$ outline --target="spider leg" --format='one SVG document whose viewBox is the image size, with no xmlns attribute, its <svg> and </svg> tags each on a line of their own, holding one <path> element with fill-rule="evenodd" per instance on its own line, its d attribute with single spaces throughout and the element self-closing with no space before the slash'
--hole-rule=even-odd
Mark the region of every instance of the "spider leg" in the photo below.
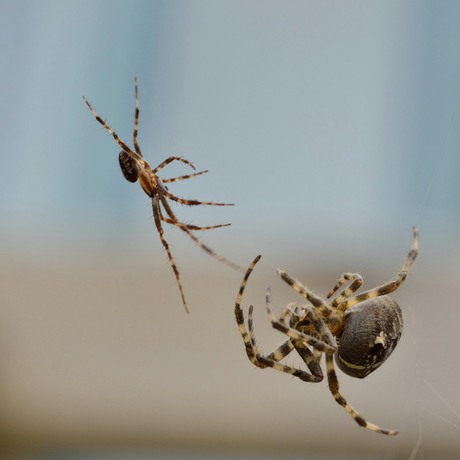
<svg viewBox="0 0 460 460">
<path fill-rule="evenodd" d="M 268 359 L 272 359 L 275 361 L 279 361 L 288 355 L 291 351 L 295 349 L 292 341 L 289 339 L 282 344 L 270 353 L 267 357 Z M 280 314 L 279 319 L 281 321 L 285 321 L 286 316 L 291 316 L 293 312 L 292 311 L 292 307 L 297 305 L 293 302 L 285 306 Z M 252 305 L 249 310 L 248 321 L 248 325 L 250 332 L 252 329 Z"/>
<path fill-rule="evenodd" d="M 293 308 L 297 307 L 297 303 L 293 302 L 290 302 L 283 308 L 279 316 L 279 320 L 285 322 L 286 322 L 286 317 L 288 317 L 293 318 L 291 317 L 295 315 Z"/>
<path fill-rule="evenodd" d="M 173 182 L 185 180 L 191 178 L 204 174 L 208 172 L 208 170 L 204 170 L 193 174 L 180 176 L 172 178 L 162 179 L 162 182 L 165 183 L 171 183 Z"/>
<path fill-rule="evenodd" d="M 208 202 L 195 200 L 185 199 L 176 196 L 170 193 L 165 189 L 161 192 L 170 199 L 181 204 L 188 206 L 196 206 L 200 205 L 215 206 L 233 206 L 235 205 L 230 203 Z"/>
<path fill-rule="evenodd" d="M 414 263 L 419 251 L 419 236 L 417 227 L 413 227 L 413 237 L 410 249 L 405 262 L 402 268 L 398 273 L 395 278 L 384 284 L 371 290 L 365 292 L 344 300 L 338 306 L 338 308 L 344 311 L 365 300 L 385 295 L 395 291 L 405 280 Z"/>
<path fill-rule="evenodd" d="M 281 345 L 267 356 L 267 358 L 279 361 L 285 357 L 294 349 L 295 349 L 309 369 L 312 374 L 318 379 L 314 381 L 319 383 L 323 378 L 323 374 L 319 362 L 314 355 L 314 353 L 307 347 L 303 341 L 294 341 L 293 339 L 289 339 Z M 285 324 L 287 315 L 291 317 L 297 316 L 296 312 L 291 307 L 296 307 L 296 303 L 292 302 L 285 306 L 278 318 L 278 321 L 283 321 Z M 251 329 L 251 325 L 249 319 L 248 320 L 249 329 Z M 295 328 L 295 323 L 293 327 Z"/>
<path fill-rule="evenodd" d="M 181 162 L 188 165 L 189 166 L 194 170 L 196 169 L 192 162 L 181 157 L 177 156 L 170 156 L 156 167 L 153 171 L 153 174 L 157 174 L 157 172 L 173 161 L 176 161 Z"/>
<path fill-rule="evenodd" d="M 257 345 L 255 335 L 251 329 L 250 333 L 246 327 L 243 312 L 238 304 L 238 307 L 235 307 L 235 315 L 239 330 L 242 337 L 245 346 L 245 350 L 249 360 L 257 367 L 264 369 L 268 365 L 260 360 L 261 356 Z M 251 305 L 250 310 L 250 315 L 252 315 Z"/>
<path fill-rule="evenodd" d="M 161 212 L 160 205 L 157 194 L 152 199 L 153 217 L 154 215 L 155 224 L 160 237 L 160 239 L 166 251 L 170 264 L 175 275 L 181 296 L 183 304 L 187 313 L 190 313 L 186 302 L 185 297 L 180 279 L 180 275 L 167 242 L 163 235 L 164 233 L 161 223 Z"/>
<path fill-rule="evenodd" d="M 246 328 L 243 311 L 242 312 L 241 305 L 244 291 L 249 277 L 256 265 L 261 258 L 259 254 L 253 261 L 248 268 L 242 281 L 235 303 L 235 308 L 234 312 L 239 329 L 246 347 L 246 351 L 251 362 L 257 366 L 262 368 L 266 366 L 260 366 L 256 358 L 256 341 L 253 329 L 253 306 L 249 306 L 248 323 L 248 328 Z"/>
<path fill-rule="evenodd" d="M 331 289 L 327 295 L 328 300 L 346 283 L 350 283 L 349 288 L 352 288 L 354 293 L 363 283 L 363 280 L 361 275 L 357 273 L 343 273 L 335 286 Z M 357 287 L 354 287 L 356 283 Z"/>
<path fill-rule="evenodd" d="M 293 345 L 300 356 L 310 371 L 316 378 L 313 382 L 319 382 L 323 380 L 323 373 L 320 365 L 313 352 L 306 346 L 304 342 L 300 341 L 296 341 Z"/>
<path fill-rule="evenodd" d="M 132 151 L 118 136 L 115 132 L 97 113 L 90 104 L 87 99 L 83 96 L 84 101 L 92 113 L 95 119 L 103 126 L 105 130 L 109 132 L 121 148 L 127 153 L 131 155 L 137 160 L 145 167 L 145 166 L 149 167 L 146 161 L 143 159 L 141 154 Z"/>
<path fill-rule="evenodd" d="M 332 354 L 326 354 L 326 365 L 328 382 L 329 388 L 336 402 L 342 406 L 345 410 L 360 426 L 372 431 L 388 435 L 397 435 L 399 431 L 384 429 L 365 420 L 346 400 L 339 391 L 339 383 L 335 372 Z"/>
<path fill-rule="evenodd" d="M 266 307 L 268 315 L 273 327 L 283 333 L 290 337 L 293 342 L 299 341 L 304 342 L 320 351 L 331 353 L 333 354 L 337 349 L 334 338 L 324 322 L 312 308 L 305 307 L 306 313 L 315 328 L 319 333 L 320 339 L 307 334 L 288 326 L 283 322 L 276 319 L 271 309 L 271 291 L 269 287 L 266 294 Z"/>
<path fill-rule="evenodd" d="M 188 229 L 186 225 L 179 222 L 176 217 L 164 196 L 160 194 L 159 198 L 172 222 L 171 224 L 175 226 L 184 232 L 204 251 L 220 262 L 236 270 L 241 271 L 241 267 L 233 262 L 225 258 L 217 253 L 211 248 L 205 244 Z"/>
<path fill-rule="evenodd" d="M 333 310 L 323 298 L 315 294 L 285 271 L 281 269 L 276 269 L 279 276 L 297 292 L 308 300 L 318 311 L 321 315 L 326 317 L 330 316 L 333 312 Z"/>
<path fill-rule="evenodd" d="M 308 348 L 303 341 L 296 341 L 289 339 L 274 350 L 267 356 L 262 356 L 258 353 L 256 356 L 259 362 L 265 363 L 264 368 L 268 366 L 283 372 L 300 378 L 301 380 L 311 382 L 320 382 L 323 378 L 323 374 L 318 361 L 316 361 L 312 353 Z M 309 369 L 311 374 L 305 372 L 295 368 L 278 363 L 294 349 L 296 350 Z M 251 305 L 249 309 L 248 318 L 248 322 L 249 336 L 255 348 L 256 346 L 256 342 L 253 327 L 253 306 Z"/>
<path fill-rule="evenodd" d="M 177 226 L 176 225 L 178 224 L 185 227 L 186 228 L 193 231 L 208 230 L 213 229 L 230 226 L 231 224 L 229 223 L 225 224 L 221 224 L 210 226 L 197 226 L 190 224 L 186 224 L 172 219 L 166 218 L 162 216 L 162 221 L 169 224 Z"/>
<path fill-rule="evenodd" d="M 136 77 L 135 79 L 135 112 L 134 121 L 133 142 L 134 148 L 138 155 L 142 156 L 137 137 L 138 136 L 139 122 L 139 109 L 138 88 L 138 82 Z"/>
<path fill-rule="evenodd" d="M 240 287 L 235 303 L 235 309 L 234 311 L 239 330 L 244 342 L 246 353 L 250 361 L 256 366 L 260 368 L 270 367 L 277 370 L 299 378 L 302 380 L 309 382 L 313 382 L 317 381 L 317 377 L 309 374 L 307 372 L 284 365 L 271 358 L 270 355 L 267 357 L 261 355 L 258 349 L 253 329 L 252 313 L 253 309 L 251 305 L 249 314 L 250 318 L 248 325 L 250 332 L 246 327 L 243 312 L 241 308 L 242 296 L 249 277 L 256 264 L 260 260 L 261 256 L 257 256 L 247 270 Z"/>
<path fill-rule="evenodd" d="M 282 344 L 265 357 L 258 355 L 258 359 L 265 359 L 267 362 L 272 361 L 268 366 L 297 377 L 304 381 L 315 383 L 319 382 L 323 380 L 323 373 L 319 361 L 316 360 L 311 350 L 307 347 L 303 341 L 296 341 L 289 339 Z M 295 368 L 282 364 L 278 364 L 281 360 L 291 353 L 295 349 L 309 369 L 311 374 L 305 372 Z M 255 342 L 255 336 L 253 331 L 252 316 L 252 304 L 249 309 L 248 322 L 249 335 Z M 298 376 L 297 372 L 303 372 L 304 374 Z"/>
<path fill-rule="evenodd" d="M 335 299 L 331 303 L 331 307 L 336 307 L 344 300 L 349 297 L 361 287 L 363 283 L 363 279 L 361 275 L 357 273 L 344 273 L 338 281 L 334 288 L 328 293 L 327 298 L 330 299 L 341 287 L 347 283 L 349 283 L 347 287 L 343 289 L 341 293 L 336 295 Z"/>
<path fill-rule="evenodd" d="M 239 330 L 244 342 L 246 354 L 251 362 L 256 366 L 262 368 L 267 367 L 259 363 L 256 355 L 259 355 L 254 335 L 250 335 L 246 326 L 243 312 L 241 308 L 242 297 L 249 277 L 255 266 L 262 256 L 258 255 L 248 268 L 243 279 L 236 299 L 234 312 Z M 251 328 L 252 326 L 252 309 L 250 308 Z"/>
<path fill-rule="evenodd" d="M 295 348 L 291 340 L 289 339 L 288 339 L 279 346 L 268 355 L 267 354 L 267 359 L 271 359 L 271 360 L 279 362 L 280 361 L 293 351 Z"/>
</svg>

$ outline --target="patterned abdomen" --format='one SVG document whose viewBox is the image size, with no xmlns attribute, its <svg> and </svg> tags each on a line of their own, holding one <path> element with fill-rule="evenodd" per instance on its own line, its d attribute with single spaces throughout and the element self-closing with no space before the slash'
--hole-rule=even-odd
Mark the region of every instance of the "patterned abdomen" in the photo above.
<svg viewBox="0 0 460 460">
<path fill-rule="evenodd" d="M 130 182 L 134 183 L 138 180 L 139 176 L 139 169 L 135 159 L 134 159 L 126 152 L 122 150 L 119 155 L 119 162 L 121 170 L 126 180 Z"/>
<path fill-rule="evenodd" d="M 380 366 L 389 357 L 399 341 L 403 328 L 403 319 L 401 310 L 398 304 L 387 296 L 382 296 L 364 301 L 349 309 L 346 313 L 346 321 L 342 334 L 339 339 L 339 347 L 335 357 L 338 367 L 348 375 L 359 378 L 364 378 Z"/>
</svg>

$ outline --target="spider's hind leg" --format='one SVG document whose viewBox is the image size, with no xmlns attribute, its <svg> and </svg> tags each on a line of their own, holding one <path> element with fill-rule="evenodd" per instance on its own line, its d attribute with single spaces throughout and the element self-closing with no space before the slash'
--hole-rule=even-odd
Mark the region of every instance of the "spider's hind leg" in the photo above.
<svg viewBox="0 0 460 460">
<path fill-rule="evenodd" d="M 413 226 L 413 237 L 410 249 L 406 258 L 404 265 L 395 277 L 387 283 L 365 292 L 343 300 L 338 306 L 338 308 L 344 311 L 359 303 L 369 299 L 385 295 L 395 291 L 405 280 L 414 263 L 419 251 L 419 236 L 417 228 Z"/>
<path fill-rule="evenodd" d="M 344 300 L 355 292 L 361 287 L 363 283 L 363 279 L 361 275 L 357 273 L 344 273 L 341 277 L 336 284 L 327 295 L 327 298 L 330 299 L 336 294 L 336 296 L 331 303 L 331 307 L 336 307 Z M 338 294 L 339 288 L 342 288 L 342 292 Z M 342 287 L 347 284 L 348 282 L 348 286 Z"/>
<path fill-rule="evenodd" d="M 159 200 L 156 194 L 152 199 L 152 203 L 153 215 L 156 227 L 160 237 L 160 239 L 166 252 L 172 269 L 176 278 L 176 280 L 181 296 L 182 302 L 184 306 L 187 313 L 189 312 L 181 282 L 179 272 L 171 252 L 169 245 L 164 237 L 164 231 L 161 224 L 161 212 Z"/>
<path fill-rule="evenodd" d="M 339 383 L 335 372 L 333 360 L 333 355 L 329 354 L 326 354 L 326 368 L 329 388 L 336 402 L 341 405 L 350 416 L 354 419 L 357 424 L 366 429 L 376 432 L 388 435 L 394 435 L 398 434 L 398 431 L 385 429 L 380 427 L 365 420 L 346 400 L 339 391 Z"/>
<path fill-rule="evenodd" d="M 171 225 L 177 226 L 184 227 L 189 230 L 194 231 L 198 231 L 215 229 L 229 226 L 231 225 L 230 223 L 224 224 L 220 224 L 209 226 L 198 226 L 190 224 L 186 224 L 182 222 L 164 217 L 162 215 L 162 221 Z"/>
<path fill-rule="evenodd" d="M 201 249 L 220 262 L 238 271 L 242 270 L 239 265 L 229 260 L 215 252 L 214 250 L 205 244 L 197 237 L 194 234 L 190 229 L 188 229 L 186 224 L 179 222 L 168 203 L 164 195 L 160 195 L 159 198 L 163 206 L 171 221 L 171 224 L 175 226 L 187 234 Z M 161 209 L 160 214 L 161 216 Z"/>
</svg>

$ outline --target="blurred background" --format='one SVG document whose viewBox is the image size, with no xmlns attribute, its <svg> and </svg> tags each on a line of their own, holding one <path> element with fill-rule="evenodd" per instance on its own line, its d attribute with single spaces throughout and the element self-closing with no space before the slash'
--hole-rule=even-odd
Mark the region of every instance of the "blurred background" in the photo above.
<svg viewBox="0 0 460 460">
<path fill-rule="evenodd" d="M 460 170 L 460 3 L 456 1 L 287 1 L 257 0 L 135 1 L 0 1 L 0 109 L 1 125 L 0 216 L 0 436 L 2 459 L 47 459 L 334 458 L 458 458 L 460 423 L 457 284 L 459 280 Z M 369 289 L 388 280 L 399 270 L 409 249 L 412 225 L 420 227 L 420 256 L 407 282 L 394 296 L 405 313 L 405 330 L 399 346 L 384 367 L 362 381 L 338 373 L 343 395 L 372 422 L 401 432 L 392 439 L 360 429 L 333 399 L 326 384 L 306 384 L 271 370 L 256 369 L 247 359 L 232 311 L 242 276 L 207 256 L 176 228 L 165 229 L 178 266 L 191 313 L 185 314 L 174 277 L 154 227 L 149 200 L 136 184 L 126 183 L 118 167 L 118 146 L 91 115 L 81 98 L 84 94 L 127 144 L 132 140 L 135 75 L 139 80 L 141 149 L 153 167 L 170 155 L 182 155 L 210 173 L 169 187 L 173 193 L 189 198 L 236 203 L 235 207 L 174 208 L 181 219 L 201 225 L 231 222 L 233 226 L 208 232 L 202 238 L 220 253 L 246 267 L 258 253 L 264 255 L 248 284 L 243 306 L 255 305 L 255 326 L 261 348 L 269 353 L 284 337 L 270 328 L 264 309 L 265 288 L 272 285 L 275 309 L 300 298 L 277 278 L 274 268 L 280 266 L 324 296 L 343 271 L 361 272 Z M 184 165 L 169 165 L 162 178 L 189 173 Z M 293 356 L 287 363 L 300 365 Z"/>
</svg>

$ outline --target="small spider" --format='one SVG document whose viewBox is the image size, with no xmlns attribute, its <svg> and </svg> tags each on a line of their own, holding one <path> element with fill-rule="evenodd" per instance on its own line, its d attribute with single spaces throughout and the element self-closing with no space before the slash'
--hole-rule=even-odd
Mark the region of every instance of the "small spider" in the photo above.
<svg viewBox="0 0 460 460">
<path fill-rule="evenodd" d="M 135 79 L 135 109 L 133 139 L 134 151 L 127 146 L 118 136 L 115 132 L 96 112 L 83 95 L 83 99 L 95 118 L 112 136 L 122 149 L 119 155 L 119 163 L 123 174 L 126 180 L 133 183 L 139 180 L 140 185 L 144 191 L 151 199 L 155 224 L 163 246 L 166 251 L 169 261 L 176 278 L 184 307 L 189 312 L 182 286 L 179 273 L 168 244 L 164 236 L 162 222 L 175 226 L 185 233 L 204 251 L 219 261 L 237 270 L 241 269 L 238 265 L 219 255 L 212 249 L 201 241 L 193 232 L 199 230 L 207 230 L 229 226 L 231 224 L 224 224 L 202 227 L 184 223 L 178 220 L 171 207 L 168 200 L 189 206 L 207 205 L 212 206 L 230 206 L 234 204 L 200 201 L 180 198 L 170 193 L 164 184 L 184 180 L 201 175 L 208 172 L 207 170 L 167 179 L 161 179 L 158 175 L 159 171 L 173 161 L 181 162 L 195 170 L 193 163 L 181 157 L 171 156 L 152 169 L 143 156 L 137 139 L 139 122 L 139 108 L 137 79 Z"/>
<path fill-rule="evenodd" d="M 328 294 L 326 300 L 315 294 L 285 271 L 278 268 L 278 275 L 296 291 L 307 300 L 310 304 L 299 305 L 293 302 L 284 307 L 279 317 L 275 318 L 271 308 L 271 289 L 266 290 L 266 306 L 269 318 L 273 327 L 288 336 L 288 339 L 268 355 L 262 355 L 258 348 L 253 328 L 253 305 L 249 307 L 247 328 L 241 306 L 243 293 L 250 275 L 261 256 L 257 256 L 247 270 L 236 299 L 235 308 L 236 320 L 245 345 L 247 356 L 254 365 L 262 369 L 269 367 L 296 377 L 307 382 L 320 382 L 324 378 L 320 363 L 321 356 L 324 352 L 329 389 L 334 398 L 359 425 L 372 431 L 395 436 L 397 431 L 384 429 L 365 420 L 346 400 L 339 391 L 339 384 L 334 367 L 333 356 L 340 370 L 353 377 L 364 378 L 379 367 L 390 355 L 399 341 L 403 327 L 403 319 L 401 310 L 398 304 L 386 295 L 397 289 L 405 280 L 418 254 L 419 239 L 417 230 L 414 226 L 412 244 L 404 265 L 394 279 L 369 291 L 353 295 L 363 283 L 362 277 L 356 273 L 344 273 L 332 290 Z M 292 350 L 296 350 L 308 368 L 309 372 L 280 363 Z"/>
</svg>

